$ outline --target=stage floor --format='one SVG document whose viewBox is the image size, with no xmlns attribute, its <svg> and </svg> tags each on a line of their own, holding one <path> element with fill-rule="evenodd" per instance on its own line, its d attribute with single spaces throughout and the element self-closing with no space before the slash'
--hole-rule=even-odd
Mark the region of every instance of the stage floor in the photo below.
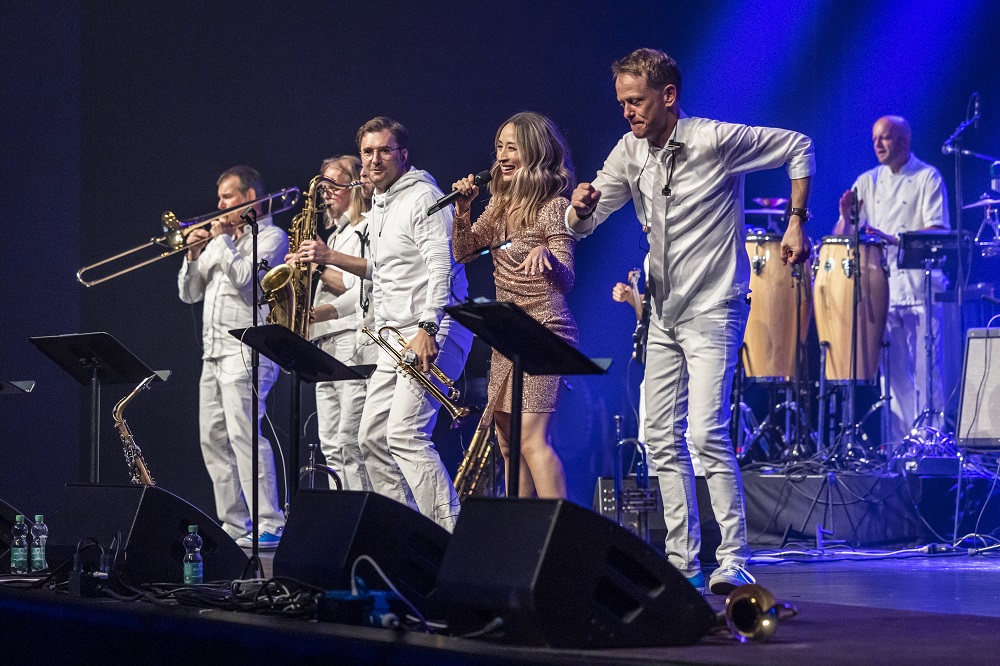
<svg viewBox="0 0 1000 666">
<path fill-rule="evenodd" d="M 585 651 L 496 646 L 457 639 L 438 639 L 441 663 L 499 663 L 598 664 L 684 663 L 689 664 L 767 664 L 947 663 L 996 664 L 996 637 L 1000 630 L 1000 560 L 997 556 L 960 554 L 891 556 L 889 552 L 867 550 L 865 557 L 829 549 L 824 556 L 778 562 L 773 551 L 756 551 L 751 570 L 760 584 L 771 590 L 778 599 L 799 606 L 799 616 L 783 622 L 770 644 L 740 644 L 726 635 L 709 635 L 690 647 Z M 723 609 L 724 597 L 707 596 L 716 611 Z M 270 571 L 270 555 L 262 555 L 266 571 Z M 402 659 L 397 663 L 419 663 Z"/>
<path fill-rule="evenodd" d="M 772 642 L 765 644 L 740 644 L 725 634 L 708 636 L 688 647 L 603 650 L 564 650 L 497 645 L 480 641 L 288 619 L 219 610 L 155 607 L 147 603 L 73 599 L 51 593 L 0 588 L 0 626 L 5 642 L 5 654 L 57 659 L 61 664 L 90 663 L 98 657 L 109 663 L 135 656 L 147 664 L 176 663 L 178 649 L 201 650 L 192 664 L 213 659 L 213 653 L 258 663 L 503 664 L 519 663 L 548 664 L 752 664 L 938 663 L 996 664 L 996 637 L 1000 629 L 1000 586 L 996 586 L 998 562 L 992 557 L 960 555 L 855 561 L 820 561 L 759 564 L 751 567 L 759 583 L 770 589 L 778 599 L 798 605 L 800 615 L 781 624 Z M 709 595 L 709 602 L 719 611 L 725 599 Z M 269 570 L 270 556 L 262 558 Z"/>
</svg>

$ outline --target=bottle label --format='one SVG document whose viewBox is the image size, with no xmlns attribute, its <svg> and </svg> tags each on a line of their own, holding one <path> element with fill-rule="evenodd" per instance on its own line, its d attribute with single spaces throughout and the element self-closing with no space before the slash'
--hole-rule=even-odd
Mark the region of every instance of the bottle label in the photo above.
<svg viewBox="0 0 1000 666">
<path fill-rule="evenodd" d="M 11 571 L 15 573 L 28 573 L 28 547 L 13 547 L 11 550 Z"/>
<path fill-rule="evenodd" d="M 203 580 L 203 571 L 202 562 L 185 562 L 184 565 L 183 583 L 187 585 L 196 584 L 202 584 Z"/>
<path fill-rule="evenodd" d="M 48 569 L 45 554 L 45 547 L 36 547 L 31 549 L 31 571 L 43 571 Z"/>
</svg>

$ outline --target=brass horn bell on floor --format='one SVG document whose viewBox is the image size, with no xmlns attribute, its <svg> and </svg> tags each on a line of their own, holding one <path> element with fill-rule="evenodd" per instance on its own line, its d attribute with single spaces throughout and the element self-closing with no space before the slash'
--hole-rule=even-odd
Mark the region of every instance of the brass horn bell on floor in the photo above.
<svg viewBox="0 0 1000 666">
<path fill-rule="evenodd" d="M 727 596 L 724 614 L 725 623 L 732 635 L 741 642 L 766 642 L 770 640 L 777 629 L 779 622 L 793 617 L 798 611 L 792 604 L 777 602 L 773 594 L 765 588 L 755 583 L 738 587 Z"/>
</svg>

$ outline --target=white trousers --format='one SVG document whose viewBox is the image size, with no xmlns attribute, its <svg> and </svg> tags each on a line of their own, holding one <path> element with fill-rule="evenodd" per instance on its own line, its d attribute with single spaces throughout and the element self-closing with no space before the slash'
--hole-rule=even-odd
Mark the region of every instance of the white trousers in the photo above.
<svg viewBox="0 0 1000 666">
<path fill-rule="evenodd" d="M 251 531 L 253 523 L 250 508 L 252 493 L 252 432 L 251 423 L 253 403 L 248 351 L 245 356 L 237 354 L 217 359 L 204 361 L 199 390 L 200 443 L 206 467 L 213 483 L 217 514 L 225 530 L 231 537 L 237 538 Z M 260 434 L 260 420 L 265 414 L 267 395 L 276 378 L 278 368 L 269 360 L 261 356 L 259 367 L 259 416 L 256 428 L 259 457 L 258 484 L 259 531 L 279 534 L 284 524 L 284 516 L 279 505 L 274 457 L 270 442 Z"/>
<path fill-rule="evenodd" d="M 888 375 L 891 402 L 890 407 L 889 432 L 884 434 L 889 444 L 896 445 L 909 433 L 916 418 L 926 406 L 926 353 L 925 346 L 926 324 L 926 308 L 919 306 L 891 306 L 887 317 L 886 338 L 889 343 L 888 373 L 883 367 L 883 376 Z M 933 306 L 931 321 L 935 338 L 933 384 L 933 407 L 938 413 L 945 409 L 943 397 L 943 361 L 941 331 L 941 306 Z"/>
<path fill-rule="evenodd" d="M 366 394 L 367 380 L 350 380 L 334 382 L 320 382 L 315 385 L 318 431 L 322 452 L 328 466 L 336 470 L 342 481 L 344 490 L 371 490 L 371 484 L 368 478 L 358 440 L 358 434 Z M 319 340 L 318 347 L 343 363 L 350 365 L 375 363 L 374 353 L 378 348 L 372 343 L 359 349 L 355 330 L 346 330 Z"/>
<path fill-rule="evenodd" d="M 440 405 L 415 381 L 396 372 L 394 359 L 380 350 L 376 371 L 370 380 L 359 435 L 365 465 L 374 491 L 409 505 L 450 531 L 454 528 L 460 506 L 452 481 L 431 440 Z M 471 335 L 468 344 L 459 344 L 450 336 L 441 334 L 447 329 L 442 328 L 437 337 L 440 352 L 435 364 L 450 378 L 455 379 L 462 373 L 471 344 Z M 399 330 L 408 340 L 420 330 L 413 326 Z"/>
<path fill-rule="evenodd" d="M 691 451 L 695 452 L 703 465 L 715 516 L 723 536 L 716 555 L 720 565 L 744 566 L 750 554 L 747 538 L 744 495 L 740 472 L 729 434 L 730 393 L 749 308 L 743 299 L 734 299 L 674 327 L 665 327 L 655 316 L 651 318 L 645 379 L 645 434 L 661 492 L 667 533 L 665 547 L 669 562 L 689 577 L 700 571 L 699 554 L 701 537 Z"/>
</svg>

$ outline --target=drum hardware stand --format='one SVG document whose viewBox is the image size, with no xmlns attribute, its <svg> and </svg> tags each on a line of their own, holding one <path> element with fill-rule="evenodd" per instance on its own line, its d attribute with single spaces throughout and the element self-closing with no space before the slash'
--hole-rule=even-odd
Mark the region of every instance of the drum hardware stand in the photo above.
<svg viewBox="0 0 1000 666">
<path fill-rule="evenodd" d="M 796 320 L 795 333 L 796 337 L 795 356 L 795 375 L 792 379 L 791 385 L 786 391 L 786 403 L 794 414 L 794 437 L 791 436 L 792 416 L 786 410 L 785 439 L 792 447 L 786 454 L 793 460 L 808 458 L 808 443 L 814 434 L 809 429 L 809 418 L 800 402 L 807 392 L 808 380 L 808 369 L 805 356 L 805 345 L 801 338 L 801 312 L 804 295 L 804 267 L 808 264 L 804 263 L 792 267 L 792 273 L 796 281 Z"/>
<path fill-rule="evenodd" d="M 860 215 L 857 193 L 854 189 L 854 200 L 851 207 L 850 220 L 852 227 L 852 242 L 848 270 L 849 275 L 853 280 L 853 292 L 851 321 L 850 376 L 847 386 L 847 395 L 842 405 L 842 420 L 836 440 L 830 448 L 835 450 L 828 460 L 840 457 L 839 447 L 844 446 L 844 457 L 849 457 L 856 446 L 861 424 L 856 421 L 855 415 L 858 374 L 857 370 L 858 362 L 857 354 L 858 336 L 858 312 L 862 297 L 861 288 L 860 225 Z M 825 379 L 825 352 L 821 361 L 823 368 L 821 374 Z M 821 387 L 826 384 L 821 379 Z M 821 396 L 825 395 L 821 388 Z"/>
<path fill-rule="evenodd" d="M 815 524 L 816 546 L 817 550 L 823 551 L 825 546 L 846 544 L 847 540 L 826 540 L 824 536 L 831 536 L 836 532 L 834 507 L 839 506 L 846 506 L 851 503 L 846 500 L 842 491 L 835 472 L 828 471 L 814 497 L 798 532 L 805 535 L 807 526 L 817 505 L 825 494 L 822 520 Z M 849 513 L 845 512 L 846 517 L 851 527 L 851 534 L 857 534 L 857 528 Z"/>
<path fill-rule="evenodd" d="M 645 542 L 649 544 L 649 514 L 658 510 L 657 489 L 651 489 L 649 483 L 649 472 L 646 445 L 635 438 L 623 438 L 622 433 L 623 416 L 614 415 L 617 443 L 615 462 L 614 491 L 617 524 L 625 527 L 624 512 L 634 512 L 636 516 L 636 535 Z M 636 463 L 636 488 L 627 490 L 623 486 L 624 476 L 627 472 L 622 463 L 623 452 L 631 448 L 639 454 Z"/>
</svg>

